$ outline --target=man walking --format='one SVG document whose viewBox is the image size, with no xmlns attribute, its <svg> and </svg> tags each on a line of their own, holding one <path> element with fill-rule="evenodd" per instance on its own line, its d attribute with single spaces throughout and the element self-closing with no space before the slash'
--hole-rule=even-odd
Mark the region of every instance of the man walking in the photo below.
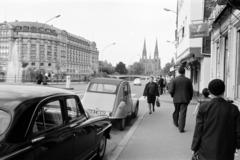
<svg viewBox="0 0 240 160">
<path fill-rule="evenodd" d="M 159 94 L 162 95 L 163 93 L 163 88 L 165 87 L 164 84 L 164 78 L 163 80 L 162 75 L 160 75 L 160 78 L 158 82 L 159 90 Z"/>
<path fill-rule="evenodd" d="M 187 107 L 191 100 L 193 96 L 193 88 L 191 80 L 189 78 L 185 77 L 185 69 L 182 67 L 180 67 L 178 71 L 180 75 L 178 76 L 174 79 L 172 81 L 170 84 L 169 92 L 173 98 L 173 102 L 175 107 L 175 111 L 173 113 L 173 121 L 175 126 L 178 127 L 178 128 L 180 132 L 184 132 L 185 124 L 186 119 Z"/>
<path fill-rule="evenodd" d="M 213 99 L 209 102 L 201 104 L 196 118 L 196 125 L 192 143 L 192 149 L 194 153 L 195 157 L 198 156 L 200 160 L 234 160 L 234 154 L 236 150 L 240 148 L 240 114 L 238 108 L 234 105 L 224 99 L 223 97 L 225 89 L 225 85 L 223 81 L 219 79 L 214 79 L 209 83 L 208 88 Z"/>
</svg>

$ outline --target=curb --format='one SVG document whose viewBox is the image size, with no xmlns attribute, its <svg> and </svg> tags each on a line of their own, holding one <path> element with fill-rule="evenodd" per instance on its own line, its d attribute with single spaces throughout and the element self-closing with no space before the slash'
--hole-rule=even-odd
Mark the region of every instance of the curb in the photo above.
<svg viewBox="0 0 240 160">
<path fill-rule="evenodd" d="M 107 157 L 107 159 L 112 160 L 117 160 L 124 149 L 132 137 L 136 130 L 139 126 L 144 118 L 147 112 L 145 113 L 140 117 L 139 118 L 128 132 L 121 141 L 116 147 L 110 155 L 110 156 Z"/>
</svg>

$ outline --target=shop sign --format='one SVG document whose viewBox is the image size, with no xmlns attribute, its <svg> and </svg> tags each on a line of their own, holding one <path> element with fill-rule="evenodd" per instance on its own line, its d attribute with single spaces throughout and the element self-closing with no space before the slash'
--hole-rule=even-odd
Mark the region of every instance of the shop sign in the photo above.
<svg viewBox="0 0 240 160">
<path fill-rule="evenodd" d="M 209 27 L 208 23 L 200 23 L 196 24 L 190 24 L 189 27 L 190 34 L 190 38 L 198 38 L 205 37 L 209 36 Z"/>
</svg>

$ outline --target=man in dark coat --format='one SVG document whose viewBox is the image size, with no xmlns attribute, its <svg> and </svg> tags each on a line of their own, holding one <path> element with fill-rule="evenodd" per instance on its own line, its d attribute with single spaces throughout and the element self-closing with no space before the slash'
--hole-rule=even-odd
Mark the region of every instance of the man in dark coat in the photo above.
<svg viewBox="0 0 240 160">
<path fill-rule="evenodd" d="M 160 93 L 158 94 L 162 95 L 163 93 L 163 88 L 165 87 L 164 82 L 164 78 L 163 80 L 162 75 L 160 75 L 160 78 L 158 82 L 159 90 Z"/>
<path fill-rule="evenodd" d="M 154 107 L 155 107 L 156 96 L 158 99 L 159 95 L 158 87 L 157 82 L 156 84 L 153 80 L 153 76 L 150 77 L 150 82 L 147 83 L 144 90 L 143 96 L 148 98 L 147 99 L 147 100 L 149 108 L 149 114 L 152 114 L 152 110 L 154 113 L 155 109 Z"/>
<path fill-rule="evenodd" d="M 198 154 L 200 160 L 234 160 L 234 154 L 236 150 L 240 148 L 240 114 L 238 108 L 234 105 L 224 99 L 223 96 L 225 90 L 225 86 L 223 81 L 219 79 L 215 79 L 210 82 L 208 86 L 209 91 L 212 95 L 212 100 L 209 102 L 201 104 L 196 118 L 196 125 L 192 143 L 192 147 L 191 147 L 195 154 Z"/>
<path fill-rule="evenodd" d="M 175 125 L 176 126 L 178 127 L 180 132 L 184 132 L 185 124 L 186 119 L 187 107 L 191 100 L 193 96 L 193 88 L 191 80 L 189 78 L 185 77 L 185 69 L 182 67 L 180 67 L 178 71 L 180 75 L 178 76 L 170 82 L 170 85 L 169 92 L 173 98 L 173 102 L 175 107 L 175 111 L 173 113 L 173 121 Z"/>
</svg>

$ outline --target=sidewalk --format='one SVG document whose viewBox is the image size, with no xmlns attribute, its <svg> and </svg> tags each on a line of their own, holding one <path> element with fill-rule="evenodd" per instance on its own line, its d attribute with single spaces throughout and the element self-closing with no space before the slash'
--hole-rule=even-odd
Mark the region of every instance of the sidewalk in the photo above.
<svg viewBox="0 0 240 160">
<path fill-rule="evenodd" d="M 186 160 L 191 159 L 191 152 L 190 148 L 194 129 L 195 121 L 195 117 L 192 113 L 195 107 L 195 103 L 191 103 L 188 107 L 186 123 L 185 132 L 183 133 L 179 133 L 178 129 L 173 125 L 172 120 L 172 113 L 174 109 L 171 97 L 168 95 L 164 95 L 160 97 L 161 101 L 161 107 L 156 109 L 156 110 L 152 115 L 146 114 L 130 140 L 128 141 L 127 145 L 126 145 L 117 160 Z"/>
</svg>

